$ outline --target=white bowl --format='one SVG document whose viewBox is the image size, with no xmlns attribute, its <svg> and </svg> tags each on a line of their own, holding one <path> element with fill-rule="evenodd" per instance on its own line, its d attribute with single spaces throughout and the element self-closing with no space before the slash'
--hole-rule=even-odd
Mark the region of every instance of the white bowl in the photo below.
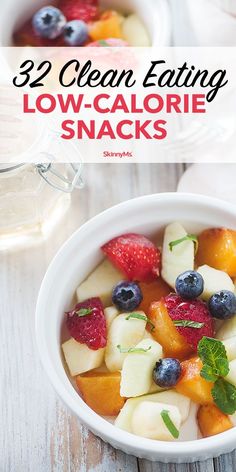
<svg viewBox="0 0 236 472">
<path fill-rule="evenodd" d="M 76 231 L 62 247 L 50 265 L 42 283 L 38 299 L 36 313 L 36 332 L 37 342 L 42 363 L 56 391 L 64 402 L 79 419 L 85 425 L 95 434 L 115 447 L 139 457 L 166 462 L 189 462 L 206 459 L 232 450 L 236 443 L 236 428 L 210 438 L 184 442 L 161 442 L 138 437 L 117 428 L 98 415 L 85 404 L 76 391 L 68 377 L 64 368 L 61 353 L 61 334 L 65 310 L 70 306 L 73 295 L 77 286 L 97 264 L 102 257 L 100 247 L 109 239 L 124 232 L 140 232 L 146 235 L 151 236 L 161 233 L 166 225 L 173 221 L 180 220 L 186 227 L 187 231 L 196 232 L 204 228 L 222 225 L 236 229 L 236 207 L 225 202 L 207 197 L 190 194 L 167 193 L 146 196 L 127 201 L 109 209 L 93 218 Z"/>
<path fill-rule="evenodd" d="M 171 24 L 169 7 L 166 0 L 145 0 L 145 2 L 142 0 L 101 0 L 100 2 L 102 6 L 117 9 L 125 12 L 136 12 L 144 22 L 151 37 L 153 46 L 167 46 L 170 44 L 171 30 Z M 26 0 L 17 1 L 15 0 L 7 0 L 6 5 L 1 8 L 0 29 L 0 46 L 12 46 L 12 35 L 15 30 L 28 19 L 30 18 L 37 9 L 45 5 L 55 3 L 55 0 Z"/>
</svg>

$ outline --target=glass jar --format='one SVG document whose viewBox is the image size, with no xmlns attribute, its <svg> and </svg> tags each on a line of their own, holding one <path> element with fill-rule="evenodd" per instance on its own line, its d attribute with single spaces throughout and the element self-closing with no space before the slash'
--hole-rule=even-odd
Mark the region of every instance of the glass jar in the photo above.
<svg viewBox="0 0 236 472">
<path fill-rule="evenodd" d="M 19 164 L 14 166 L 0 165 L 0 250 L 4 250 L 12 247 L 22 247 L 39 242 L 46 238 L 55 225 L 63 215 L 69 206 L 71 197 L 71 193 L 73 189 L 82 187 L 81 172 L 81 165 L 67 164 Z"/>
</svg>

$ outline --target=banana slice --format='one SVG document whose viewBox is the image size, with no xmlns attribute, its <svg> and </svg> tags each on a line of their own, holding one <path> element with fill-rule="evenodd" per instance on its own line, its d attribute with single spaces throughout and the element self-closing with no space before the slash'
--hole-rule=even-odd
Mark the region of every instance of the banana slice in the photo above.
<svg viewBox="0 0 236 472">
<path fill-rule="evenodd" d="M 204 290 L 201 296 L 204 300 L 208 300 L 212 295 L 221 290 L 228 290 L 234 292 L 234 285 L 232 280 L 228 274 L 220 270 L 218 270 L 207 265 L 203 265 L 196 270 L 202 275 L 204 282 Z"/>
<path fill-rule="evenodd" d="M 199 406 L 196 403 L 190 402 L 190 407 L 188 416 L 186 420 L 181 425 L 180 434 L 178 440 L 179 441 L 190 441 L 198 439 L 200 437 L 200 432 L 198 426 L 197 418 L 197 414 Z"/>
<path fill-rule="evenodd" d="M 76 293 L 78 301 L 82 301 L 89 298 L 94 297 L 100 297 L 103 303 L 104 307 L 111 305 L 112 301 L 112 290 L 115 285 L 119 282 L 124 279 L 124 275 L 113 266 L 108 259 L 104 259 L 104 261 L 95 268 L 95 269 L 87 278 L 77 289 Z"/>
<path fill-rule="evenodd" d="M 117 316 L 113 321 L 108 332 L 108 336 L 106 349 L 105 354 L 105 362 L 107 367 L 109 371 L 114 372 L 122 369 L 122 366 L 127 353 L 123 353 L 116 347 L 119 345 L 123 348 L 127 349 L 136 346 L 137 343 L 141 341 L 145 333 L 146 321 L 141 319 L 131 318 L 127 320 L 128 313 L 124 313 Z M 138 311 L 139 314 L 145 315 L 143 311 Z"/>
<path fill-rule="evenodd" d="M 181 414 L 182 422 L 186 421 L 188 417 L 190 408 L 190 399 L 172 390 L 146 395 L 136 398 L 132 398 L 128 399 L 123 407 L 120 412 L 115 421 L 115 425 L 119 428 L 127 431 L 132 433 L 132 428 L 131 423 L 132 417 L 134 410 L 138 405 L 144 401 L 175 405 L 179 408 Z"/>
<path fill-rule="evenodd" d="M 162 277 L 171 287 L 175 288 L 176 277 L 185 271 L 194 269 L 194 242 L 190 240 L 185 241 L 175 246 L 170 251 L 169 243 L 187 236 L 187 233 L 184 228 L 180 223 L 176 222 L 167 226 L 165 230 L 164 236 L 162 256 Z"/>
<path fill-rule="evenodd" d="M 135 346 L 136 349 L 149 349 L 145 352 L 130 352 L 125 359 L 123 365 L 121 373 L 121 380 L 120 395 L 123 397 L 136 397 L 149 392 L 152 384 L 152 375 L 155 364 L 163 356 L 162 345 L 151 339 L 144 339 Z"/>
<path fill-rule="evenodd" d="M 161 403 L 155 403 L 147 401 L 142 401 L 134 410 L 131 423 L 132 425 L 132 432 L 137 435 L 143 437 L 151 439 L 167 441 L 171 441 L 175 439 L 166 425 L 161 415 L 164 410 L 168 411 L 169 417 L 177 430 L 179 431 L 181 423 L 181 416 L 180 411 L 177 406 Z"/>
</svg>

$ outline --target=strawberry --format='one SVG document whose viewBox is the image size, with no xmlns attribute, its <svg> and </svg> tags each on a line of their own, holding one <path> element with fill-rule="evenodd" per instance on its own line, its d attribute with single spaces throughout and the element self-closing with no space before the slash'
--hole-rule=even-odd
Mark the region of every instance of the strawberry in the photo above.
<svg viewBox="0 0 236 472">
<path fill-rule="evenodd" d="M 160 252 L 151 241 L 141 234 L 129 233 L 117 237 L 107 242 L 101 249 L 116 267 L 122 271 L 129 280 L 134 280 L 142 282 L 152 282 L 159 274 L 161 257 Z"/>
<path fill-rule="evenodd" d="M 66 17 L 67 21 L 76 20 L 82 20 L 87 23 L 91 22 L 97 19 L 99 15 L 99 10 L 96 2 L 88 1 L 83 1 L 83 2 L 76 0 L 62 0 L 59 4 L 59 8 Z"/>
<path fill-rule="evenodd" d="M 100 298 L 94 297 L 79 303 L 75 306 L 73 310 L 66 312 L 67 317 L 66 322 L 67 327 L 70 334 L 75 340 L 81 343 L 85 344 L 91 349 L 96 350 L 105 347 L 107 342 L 106 323 L 102 302 L 101 302 Z"/>
<path fill-rule="evenodd" d="M 200 341 L 203 336 L 214 337 L 214 333 L 213 320 L 208 309 L 207 305 L 202 301 L 198 299 L 187 301 L 182 298 L 176 294 L 172 293 L 165 297 L 164 300 L 169 315 L 173 321 L 182 320 L 191 321 L 197 323 L 201 323 L 203 327 L 190 327 L 178 326 L 176 323 L 176 327 L 180 334 L 185 337 L 186 340 L 195 351 L 197 351 L 198 342 Z"/>
<path fill-rule="evenodd" d="M 83 4 L 89 5 L 98 6 L 98 0 L 78 0 L 78 3 Z"/>
</svg>

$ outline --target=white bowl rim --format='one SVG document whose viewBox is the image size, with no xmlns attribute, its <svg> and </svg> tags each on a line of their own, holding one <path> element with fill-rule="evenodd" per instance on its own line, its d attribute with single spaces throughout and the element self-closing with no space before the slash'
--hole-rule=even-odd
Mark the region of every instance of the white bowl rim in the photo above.
<svg viewBox="0 0 236 472">
<path fill-rule="evenodd" d="M 212 437 L 188 441 L 173 442 L 152 440 L 138 437 L 116 427 L 90 409 L 81 398 L 77 394 L 77 403 L 72 393 L 76 393 L 74 388 L 70 382 L 65 371 L 65 383 L 61 381 L 54 368 L 47 350 L 47 346 L 44 335 L 45 327 L 44 311 L 40 308 L 47 296 L 48 288 L 50 285 L 49 281 L 55 276 L 54 267 L 59 259 L 65 259 L 68 251 L 75 242 L 77 238 L 78 233 L 86 232 L 96 221 L 102 217 L 108 217 L 115 212 L 127 206 L 130 208 L 149 200 L 161 201 L 190 202 L 204 204 L 210 208 L 224 210 L 229 212 L 236 216 L 236 207 L 232 204 L 219 199 L 202 195 L 187 193 L 168 192 L 146 195 L 128 200 L 113 206 L 109 208 L 90 219 L 79 228 L 69 237 L 56 254 L 49 266 L 42 282 L 38 297 L 36 308 L 35 328 L 36 330 L 36 340 L 42 365 L 46 372 L 52 385 L 59 396 L 70 409 L 81 421 L 85 425 L 95 434 L 116 447 L 127 451 L 128 453 L 135 454 L 152 459 L 161 460 L 166 457 L 176 459 L 177 456 L 179 459 L 189 457 L 189 461 L 216 456 L 224 452 L 228 452 L 235 448 L 236 432 L 236 427 Z M 78 405 L 82 402 L 83 409 L 79 409 Z M 140 446 L 137 444 L 140 438 Z"/>
</svg>

